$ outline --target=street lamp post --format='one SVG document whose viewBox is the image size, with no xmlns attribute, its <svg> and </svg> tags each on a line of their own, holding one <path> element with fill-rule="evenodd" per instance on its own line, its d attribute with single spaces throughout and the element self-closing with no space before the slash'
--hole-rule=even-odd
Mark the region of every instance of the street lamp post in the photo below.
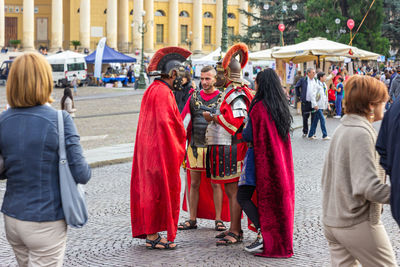
<svg viewBox="0 0 400 267">
<path fill-rule="evenodd" d="M 227 12 L 228 0 L 223 0 L 223 4 L 222 23 L 222 31 L 221 46 L 221 50 L 222 52 L 226 52 L 228 48 L 228 44 L 227 27 Z"/>
<path fill-rule="evenodd" d="M 138 26 L 138 31 L 141 35 L 142 42 L 141 45 L 141 59 L 140 74 L 137 88 L 140 89 L 146 89 L 146 83 L 144 74 L 145 70 L 144 63 L 144 35 L 147 31 L 147 25 L 144 21 L 144 18 L 146 13 L 144 10 L 142 13 L 142 18 L 141 25 Z"/>
</svg>

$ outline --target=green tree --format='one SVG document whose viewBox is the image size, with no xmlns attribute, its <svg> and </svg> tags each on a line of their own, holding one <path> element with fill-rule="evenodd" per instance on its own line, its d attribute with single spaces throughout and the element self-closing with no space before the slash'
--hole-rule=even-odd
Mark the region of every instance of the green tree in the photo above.
<svg viewBox="0 0 400 267">
<path fill-rule="evenodd" d="M 304 7 L 306 0 L 281 1 L 277 0 L 272 1 L 264 0 L 247 0 L 251 11 L 249 12 L 245 10 L 239 10 L 241 13 L 254 20 L 254 25 L 240 25 L 246 27 L 247 30 L 245 35 L 241 35 L 233 36 L 233 39 L 244 42 L 250 46 L 260 43 L 262 46 L 267 48 L 280 45 L 281 34 L 278 29 L 278 25 L 281 23 L 285 24 L 286 29 L 284 32 L 285 45 L 294 43 L 298 33 L 296 25 L 301 21 L 304 20 Z M 284 3 L 287 8 L 285 12 L 283 9 Z M 292 9 L 294 3 L 295 5 L 295 10 Z M 258 10 L 261 12 L 254 12 L 254 10 Z"/>
<path fill-rule="evenodd" d="M 298 25 L 299 31 L 299 35 L 296 41 L 303 41 L 309 38 L 319 36 L 343 43 L 348 44 L 350 40 L 350 32 L 347 26 L 347 20 L 351 18 L 355 21 L 355 26 L 352 33 L 355 33 L 363 18 L 370 6 L 371 0 L 339 0 L 335 1 L 327 0 L 308 0 L 306 6 L 305 21 Z M 382 35 L 382 27 L 384 15 L 383 4 L 383 0 L 376 0 L 367 17 L 353 41 L 353 45 L 359 48 L 371 51 L 385 55 L 388 55 L 389 45 L 389 39 Z M 335 23 L 336 18 L 340 19 L 340 24 Z M 340 35 L 340 29 L 347 32 Z"/>
<path fill-rule="evenodd" d="M 392 48 L 399 49 L 400 47 L 400 0 L 384 0 L 384 1 L 383 5 L 385 14 L 383 23 L 382 28 L 382 33 L 384 37 L 388 38 L 392 47 Z"/>
</svg>

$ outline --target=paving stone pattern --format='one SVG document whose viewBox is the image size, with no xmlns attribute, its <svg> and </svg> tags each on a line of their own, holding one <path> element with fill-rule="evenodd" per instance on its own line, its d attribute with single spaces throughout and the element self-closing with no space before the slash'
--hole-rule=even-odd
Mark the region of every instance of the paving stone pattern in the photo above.
<svg viewBox="0 0 400 267">
<path fill-rule="evenodd" d="M 325 151 L 329 147 L 329 142 L 320 140 L 310 141 L 301 137 L 301 131 L 297 130 L 292 139 L 295 168 L 296 188 L 296 199 L 294 236 L 295 256 L 289 259 L 273 259 L 256 257 L 243 251 L 243 246 L 254 240 L 255 234 L 245 229 L 245 243 L 227 247 L 215 247 L 215 240 L 214 221 L 198 220 L 199 230 L 178 232 L 176 240 L 179 248 L 174 251 L 150 251 L 145 248 L 143 240 L 131 239 L 130 224 L 129 195 L 131 163 L 102 167 L 93 170 L 93 178 L 86 187 L 90 218 L 88 224 L 82 229 L 69 229 L 67 247 L 64 266 L 239 266 L 329 266 L 329 254 L 326 241 L 323 235 L 321 223 L 321 200 L 320 179 Z M 0 219 L 0 266 L 16 266 L 13 253 L 5 238 L 3 219 Z M 398 258 L 400 244 L 398 227 L 391 217 L 389 207 L 385 206 L 383 221 L 391 239 Z M 337 125 L 337 121 L 329 120 L 327 124 L 330 135 Z M 0 203 L 2 202 L 5 186 L 5 182 L 0 182 Z M 182 211 L 180 221 L 187 218 L 187 213 Z"/>
</svg>

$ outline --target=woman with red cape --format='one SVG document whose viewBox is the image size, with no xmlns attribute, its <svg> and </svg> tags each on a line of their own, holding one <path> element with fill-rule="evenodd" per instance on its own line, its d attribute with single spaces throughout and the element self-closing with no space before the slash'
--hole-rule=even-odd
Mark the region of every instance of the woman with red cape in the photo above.
<svg viewBox="0 0 400 267">
<path fill-rule="evenodd" d="M 244 211 L 252 222 L 259 233 L 256 240 L 250 245 L 246 247 L 246 251 L 259 252 L 258 256 L 282 258 L 287 258 L 293 255 L 294 194 L 294 179 L 293 162 L 290 135 L 292 119 L 287 101 L 278 76 L 273 69 L 266 69 L 258 74 L 255 83 L 256 94 L 250 107 L 248 122 L 243 132 L 243 138 L 250 143 L 250 149 L 246 156 L 244 173 L 239 183 L 238 200 Z M 257 201 L 253 204 L 252 199 L 255 189 L 257 194 Z"/>
</svg>

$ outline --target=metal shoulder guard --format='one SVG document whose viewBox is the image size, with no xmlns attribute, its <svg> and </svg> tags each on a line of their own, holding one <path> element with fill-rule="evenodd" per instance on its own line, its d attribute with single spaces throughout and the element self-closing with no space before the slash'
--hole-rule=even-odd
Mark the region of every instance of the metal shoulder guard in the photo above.
<svg viewBox="0 0 400 267">
<path fill-rule="evenodd" d="M 244 91 L 235 90 L 235 91 L 230 94 L 226 99 L 226 103 L 230 105 L 232 108 L 234 118 L 242 117 L 246 117 L 247 115 L 247 111 L 246 98 L 249 103 L 250 101 Z"/>
</svg>

